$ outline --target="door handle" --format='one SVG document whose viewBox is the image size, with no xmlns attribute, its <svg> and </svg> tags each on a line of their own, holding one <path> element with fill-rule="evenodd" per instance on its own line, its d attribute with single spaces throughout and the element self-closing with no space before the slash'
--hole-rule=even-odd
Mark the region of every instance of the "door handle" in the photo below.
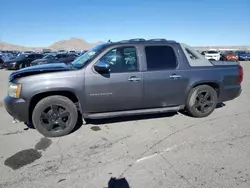
<svg viewBox="0 0 250 188">
<path fill-rule="evenodd" d="M 181 79 L 183 77 L 180 75 L 172 74 L 174 75 L 170 75 L 170 78 L 173 79 Z"/>
<path fill-rule="evenodd" d="M 141 79 L 141 78 L 133 76 L 129 78 L 128 81 L 135 82 L 136 81 L 140 81 Z"/>
</svg>

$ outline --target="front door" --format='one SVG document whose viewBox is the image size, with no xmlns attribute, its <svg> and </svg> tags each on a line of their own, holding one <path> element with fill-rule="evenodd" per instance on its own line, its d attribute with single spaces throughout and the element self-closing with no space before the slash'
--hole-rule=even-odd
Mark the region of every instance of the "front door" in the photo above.
<svg viewBox="0 0 250 188">
<path fill-rule="evenodd" d="M 136 52 L 136 48 L 132 46 L 127 47 L 120 47 L 109 50 L 99 61 L 103 61 L 110 64 L 111 69 L 109 73 L 102 74 L 95 71 L 92 67 L 88 67 L 85 73 L 85 80 L 86 102 L 85 110 L 88 112 L 107 112 L 123 110 L 139 109 L 142 103 L 143 91 L 143 79 L 142 74 L 139 69 L 139 60 Z"/>
<path fill-rule="evenodd" d="M 145 46 L 145 51 L 147 66 L 147 71 L 143 74 L 144 80 L 144 103 L 147 108 L 176 106 L 185 104 L 185 97 L 186 91 L 188 84 L 188 78 L 186 78 L 178 66 L 176 55 L 173 48 L 170 46 Z"/>
</svg>

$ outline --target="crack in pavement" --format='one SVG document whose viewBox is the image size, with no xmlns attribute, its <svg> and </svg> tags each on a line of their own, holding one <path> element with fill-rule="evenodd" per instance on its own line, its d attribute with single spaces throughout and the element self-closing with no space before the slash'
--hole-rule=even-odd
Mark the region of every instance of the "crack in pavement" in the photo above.
<svg viewBox="0 0 250 188">
<path fill-rule="evenodd" d="M 98 144 L 90 146 L 90 149 L 97 149 L 101 148 L 105 149 L 109 148 L 115 144 L 116 144 L 126 139 L 131 137 L 131 135 L 129 135 L 124 137 L 123 137 L 119 139 L 112 141 L 114 142 L 107 141 L 105 142 L 109 142 L 111 143 Z"/>
<path fill-rule="evenodd" d="M 233 141 L 245 138 L 250 137 L 250 135 L 245 134 L 241 136 L 232 137 L 234 138 L 229 138 L 217 141 L 212 142 L 214 143 L 221 143 L 226 142 Z"/>
<path fill-rule="evenodd" d="M 10 132 L 3 134 L 2 135 L 2 136 L 6 136 L 16 134 L 23 133 L 25 131 L 16 131 L 14 132 Z"/>
<path fill-rule="evenodd" d="M 172 133 L 164 137 L 163 138 L 156 142 L 150 147 L 146 150 L 140 155 L 139 156 L 137 159 L 139 159 L 154 148 L 154 147 L 158 145 L 167 139 L 181 132 L 189 129 L 201 124 L 209 122 L 220 119 L 228 117 L 232 117 L 232 114 L 228 115 L 212 118 L 198 123 L 197 123 L 190 125 L 179 130 L 175 131 Z M 137 160 L 136 160 L 131 164 L 121 173 L 119 177 L 123 177 L 126 172 L 131 168 L 132 168 L 134 164 L 135 164 Z M 233 114 L 235 116 L 242 115 L 250 113 L 250 111 L 246 111 L 246 112 L 237 113 Z"/>
<path fill-rule="evenodd" d="M 174 165 L 167 160 L 164 156 L 160 154 L 159 156 L 166 162 L 169 164 L 170 168 L 174 170 L 174 172 L 178 175 L 180 179 L 182 179 L 189 185 L 194 188 L 197 188 L 192 184 L 188 181 L 188 180 L 182 173 L 175 169 Z"/>
<path fill-rule="evenodd" d="M 59 146 L 59 142 L 61 138 L 60 137 L 56 143 L 57 147 L 58 147 L 61 158 L 60 156 L 60 164 L 62 164 L 62 163 L 64 159 L 64 158 L 61 147 Z"/>
</svg>

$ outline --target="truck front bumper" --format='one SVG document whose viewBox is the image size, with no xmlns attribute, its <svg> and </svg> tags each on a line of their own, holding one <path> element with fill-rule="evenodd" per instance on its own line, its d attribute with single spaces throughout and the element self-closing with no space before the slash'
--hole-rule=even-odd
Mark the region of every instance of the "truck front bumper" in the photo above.
<svg viewBox="0 0 250 188">
<path fill-rule="evenodd" d="M 4 99 L 4 103 L 6 111 L 15 119 L 16 119 L 22 122 L 29 123 L 29 106 L 27 102 L 27 101 L 24 100 L 19 98 L 20 99 L 13 98 L 9 96 L 8 96 Z"/>
</svg>

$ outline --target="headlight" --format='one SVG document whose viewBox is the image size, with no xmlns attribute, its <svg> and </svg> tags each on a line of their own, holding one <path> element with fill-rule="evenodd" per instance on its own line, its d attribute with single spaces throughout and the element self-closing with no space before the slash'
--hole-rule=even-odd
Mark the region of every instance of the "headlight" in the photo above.
<svg viewBox="0 0 250 188">
<path fill-rule="evenodd" d="M 17 84 L 11 83 L 9 85 L 8 91 L 8 95 L 11 97 L 15 98 L 19 98 L 21 93 L 21 84 Z"/>
</svg>

